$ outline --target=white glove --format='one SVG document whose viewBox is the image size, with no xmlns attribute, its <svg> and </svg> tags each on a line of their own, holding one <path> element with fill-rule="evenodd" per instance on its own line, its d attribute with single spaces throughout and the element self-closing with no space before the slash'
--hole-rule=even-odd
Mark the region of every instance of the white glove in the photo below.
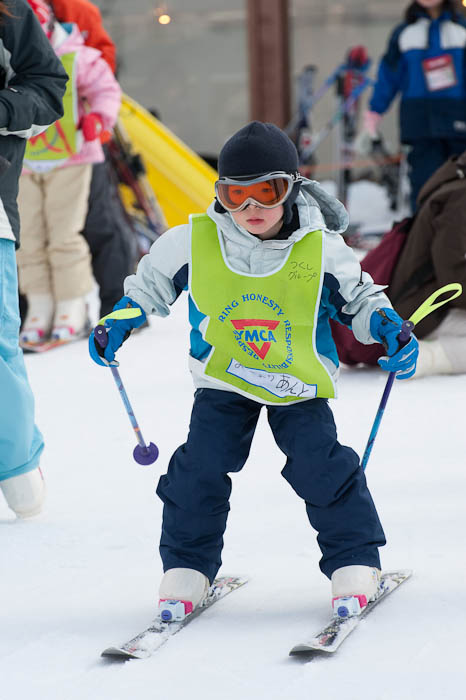
<svg viewBox="0 0 466 700">
<path fill-rule="evenodd" d="M 382 115 L 376 112 L 367 110 L 363 116 L 363 128 L 356 138 L 354 144 L 355 152 L 366 158 L 372 151 L 373 142 L 379 139 L 378 127 L 382 119 Z"/>
</svg>

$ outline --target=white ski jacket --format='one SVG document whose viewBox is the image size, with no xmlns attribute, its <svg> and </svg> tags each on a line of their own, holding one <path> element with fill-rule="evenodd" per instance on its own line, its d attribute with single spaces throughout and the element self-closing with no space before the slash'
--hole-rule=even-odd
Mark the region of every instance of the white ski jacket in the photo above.
<svg viewBox="0 0 466 700">
<path fill-rule="evenodd" d="M 323 230 L 324 237 L 323 283 L 316 334 L 316 346 L 321 359 L 335 380 L 337 376 L 339 363 L 329 324 L 329 317 L 351 327 L 356 338 L 365 345 L 376 342 L 370 333 L 370 317 L 377 307 L 393 308 L 383 291 L 384 287 L 375 284 L 370 276 L 362 271 L 356 255 L 340 235 L 348 227 L 348 215 L 343 205 L 314 181 L 305 180 L 296 202 L 300 226 L 285 240 L 274 239 L 262 241 L 237 225 L 229 213 L 217 213 L 212 202 L 206 213 L 217 225 L 223 239 L 225 253 L 230 267 L 236 272 L 261 275 L 271 273 L 282 265 L 290 246 L 312 231 Z M 152 246 L 149 253 L 142 258 L 135 274 L 125 279 L 125 294 L 139 304 L 148 315 L 168 316 L 171 306 L 182 292 L 188 289 L 190 254 L 190 224 L 177 226 L 165 232 Z M 196 387 L 224 388 L 200 372 L 201 364 L 206 361 L 205 353 L 192 344 L 190 350 L 190 367 Z M 207 321 L 201 314 L 201 320 L 191 320 L 202 333 Z"/>
</svg>

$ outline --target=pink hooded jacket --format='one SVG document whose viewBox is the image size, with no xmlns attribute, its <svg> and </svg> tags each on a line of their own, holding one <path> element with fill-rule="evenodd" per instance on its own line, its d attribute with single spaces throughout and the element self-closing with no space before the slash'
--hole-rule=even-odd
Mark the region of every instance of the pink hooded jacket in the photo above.
<svg viewBox="0 0 466 700">
<path fill-rule="evenodd" d="M 119 112 L 121 101 L 121 89 L 111 70 L 99 51 L 84 44 L 84 40 L 77 25 L 73 24 L 60 24 L 56 22 L 50 39 L 52 46 L 59 57 L 67 53 L 76 52 L 77 56 L 76 73 L 76 85 L 78 93 L 79 113 L 79 121 L 86 113 L 96 113 L 101 117 L 104 130 L 111 131 L 116 121 Z M 96 163 L 104 161 L 104 155 L 100 139 L 98 138 L 92 141 L 84 141 L 79 153 L 74 155 L 59 167 L 67 167 L 71 165 L 90 163 Z M 29 167 L 22 172 L 32 172 Z"/>
</svg>

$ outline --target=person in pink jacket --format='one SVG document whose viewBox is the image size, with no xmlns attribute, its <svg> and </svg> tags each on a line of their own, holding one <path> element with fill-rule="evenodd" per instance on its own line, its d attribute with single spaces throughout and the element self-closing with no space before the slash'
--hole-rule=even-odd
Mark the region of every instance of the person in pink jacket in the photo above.
<svg viewBox="0 0 466 700">
<path fill-rule="evenodd" d="M 92 164 L 104 161 L 100 137 L 102 130 L 111 130 L 118 115 L 121 99 L 121 90 L 111 70 L 99 51 L 85 45 L 77 25 L 56 23 L 48 5 L 42 0 L 28 0 L 69 76 L 64 102 L 64 116 L 46 131 L 28 142 L 19 189 L 18 202 L 22 227 L 22 246 L 17 256 L 21 292 L 27 296 L 28 310 L 21 334 L 23 347 L 44 343 L 50 338 L 64 341 L 73 340 L 88 332 L 86 296 L 94 286 L 89 248 L 81 234 L 87 213 Z"/>
</svg>

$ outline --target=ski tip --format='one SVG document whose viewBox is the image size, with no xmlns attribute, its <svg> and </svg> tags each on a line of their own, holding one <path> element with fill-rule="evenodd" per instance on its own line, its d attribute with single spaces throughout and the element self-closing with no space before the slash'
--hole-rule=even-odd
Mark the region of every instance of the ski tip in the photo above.
<svg viewBox="0 0 466 700">
<path fill-rule="evenodd" d="M 289 656 L 305 656 L 308 658 L 312 656 L 319 655 L 325 656 L 334 653 L 335 648 L 328 648 L 320 646 L 317 648 L 308 644 L 298 644 L 289 651 Z"/>
<path fill-rule="evenodd" d="M 109 660 L 120 661 L 124 661 L 139 658 L 117 647 L 110 647 L 101 652 L 101 657 Z"/>
<path fill-rule="evenodd" d="M 296 656 L 304 654 L 306 654 L 310 655 L 311 654 L 313 650 L 311 650 L 305 645 L 298 644 L 289 651 L 289 656 Z"/>
</svg>

